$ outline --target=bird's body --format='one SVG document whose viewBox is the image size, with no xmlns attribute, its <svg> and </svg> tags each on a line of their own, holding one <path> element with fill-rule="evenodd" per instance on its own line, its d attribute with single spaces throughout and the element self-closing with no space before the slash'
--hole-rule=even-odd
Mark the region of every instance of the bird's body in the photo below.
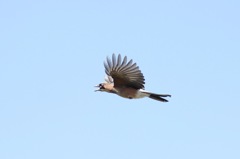
<svg viewBox="0 0 240 159">
<path fill-rule="evenodd" d="M 113 93 L 125 98 L 132 99 L 147 97 L 160 101 L 164 102 L 168 102 L 167 100 L 162 97 L 171 97 L 171 95 L 165 94 L 157 94 L 146 91 L 144 89 L 145 80 L 143 75 L 136 64 L 136 63 L 132 64 L 132 60 L 128 61 L 126 55 L 123 60 L 121 60 L 121 56 L 119 53 L 117 60 L 114 53 L 112 56 L 112 60 L 111 61 L 108 57 L 106 62 L 104 63 L 105 69 L 105 71 L 107 75 L 105 79 L 106 83 L 100 83 L 100 84 L 96 86 L 100 88 L 96 91 L 102 91 L 110 93 Z"/>
<path fill-rule="evenodd" d="M 138 92 L 140 91 L 130 87 L 122 87 L 124 88 L 118 87 L 120 88 L 116 88 L 117 92 L 118 95 L 122 97 L 131 99 L 140 98 L 139 93 Z"/>
</svg>

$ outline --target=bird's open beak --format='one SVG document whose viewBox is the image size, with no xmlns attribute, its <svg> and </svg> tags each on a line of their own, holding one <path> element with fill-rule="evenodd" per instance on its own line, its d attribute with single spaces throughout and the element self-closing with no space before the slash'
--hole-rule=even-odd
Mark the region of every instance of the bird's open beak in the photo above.
<svg viewBox="0 0 240 159">
<path fill-rule="evenodd" d="M 99 88 L 95 90 L 95 92 L 98 91 L 100 91 L 100 89 L 99 85 L 97 85 L 93 87 L 97 87 Z"/>
</svg>

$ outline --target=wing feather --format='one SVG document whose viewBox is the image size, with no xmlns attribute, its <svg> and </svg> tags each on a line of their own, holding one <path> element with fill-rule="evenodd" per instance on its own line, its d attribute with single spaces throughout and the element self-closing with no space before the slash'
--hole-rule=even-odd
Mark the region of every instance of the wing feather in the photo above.
<svg viewBox="0 0 240 159">
<path fill-rule="evenodd" d="M 114 53 L 112 56 L 112 69 L 113 71 L 116 67 L 116 57 Z"/>
<path fill-rule="evenodd" d="M 115 54 L 113 54 L 111 60 L 107 57 L 106 63 L 105 61 L 104 63 L 105 71 L 108 76 L 112 76 L 110 77 L 113 78 L 114 86 L 117 87 L 131 87 L 137 89 L 144 89 L 145 80 L 143 75 L 136 63 L 135 62 L 134 64 L 132 59 L 128 61 L 126 56 L 122 59 L 120 53 L 116 58 Z"/>
</svg>

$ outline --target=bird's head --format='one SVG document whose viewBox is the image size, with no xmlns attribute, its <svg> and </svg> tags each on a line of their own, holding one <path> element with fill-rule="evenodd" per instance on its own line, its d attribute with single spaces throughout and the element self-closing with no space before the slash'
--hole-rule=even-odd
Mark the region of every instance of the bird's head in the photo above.
<svg viewBox="0 0 240 159">
<path fill-rule="evenodd" d="M 105 92 L 112 93 L 116 93 L 117 92 L 114 88 L 113 83 L 99 83 L 101 84 L 94 86 L 99 88 L 94 91 L 97 91 Z"/>
<path fill-rule="evenodd" d="M 97 91 L 101 91 L 104 92 L 102 91 L 108 92 L 106 88 L 105 87 L 106 84 L 105 83 L 101 83 L 97 85 L 94 87 L 98 87 L 99 88 L 95 90 L 95 92 Z"/>
</svg>

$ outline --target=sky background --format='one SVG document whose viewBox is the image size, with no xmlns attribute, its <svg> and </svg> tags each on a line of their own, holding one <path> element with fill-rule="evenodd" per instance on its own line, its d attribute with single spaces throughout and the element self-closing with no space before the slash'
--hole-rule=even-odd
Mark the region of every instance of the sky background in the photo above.
<svg viewBox="0 0 240 159">
<path fill-rule="evenodd" d="M 143 159 L 210 159 L 214 158 L 223 159 L 229 158 L 234 159 L 240 158 L 240 54 L 240 0 L 203 0 L 199 1 L 183 0 L 156 1 L 150 0 L 145 1 L 133 0 L 114 1 L 107 0 L 103 1 L 91 0 L 86 1 L 76 0 L 61 1 L 53 0 L 23 0 L 19 1 L 9 0 L 0 0 L 0 7 L 0 155 L 1 159 Z M 158 93 L 167 93 L 172 95 L 167 104 L 146 98 L 137 100 L 130 100 L 106 93 L 94 92 L 94 85 L 104 81 L 105 75 L 103 61 L 113 53 L 125 55 L 138 64 L 146 79 L 145 89 Z"/>
</svg>

